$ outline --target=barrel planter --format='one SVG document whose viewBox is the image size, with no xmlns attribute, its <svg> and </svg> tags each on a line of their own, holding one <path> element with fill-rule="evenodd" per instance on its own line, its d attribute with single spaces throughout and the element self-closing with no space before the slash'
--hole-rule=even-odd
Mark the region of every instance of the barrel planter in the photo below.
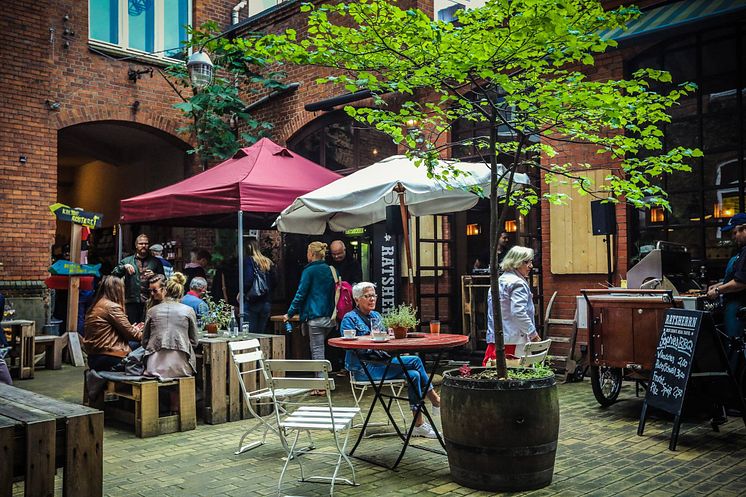
<svg viewBox="0 0 746 497">
<path fill-rule="evenodd" d="M 512 380 L 474 379 L 470 377 L 460 377 L 458 370 L 445 371 L 441 390 L 442 402 L 442 427 L 452 477 L 456 483 L 470 488 L 493 491 L 517 491 L 537 489 L 549 485 L 552 480 L 559 428 L 559 404 L 554 376 L 532 380 Z M 473 375 L 486 368 L 472 368 Z"/>
</svg>

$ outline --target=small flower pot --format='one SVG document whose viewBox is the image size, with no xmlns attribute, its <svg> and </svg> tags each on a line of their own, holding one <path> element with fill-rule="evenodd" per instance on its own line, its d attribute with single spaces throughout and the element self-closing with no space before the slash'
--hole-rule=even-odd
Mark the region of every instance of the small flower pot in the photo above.
<svg viewBox="0 0 746 497">
<path fill-rule="evenodd" d="M 397 339 L 401 339 L 406 338 L 407 334 L 407 328 L 401 327 L 394 327 L 393 329 L 394 333 L 394 337 Z"/>
<path fill-rule="evenodd" d="M 217 323 L 210 323 L 205 326 L 205 329 L 207 333 L 214 334 L 218 332 L 218 327 Z"/>
</svg>

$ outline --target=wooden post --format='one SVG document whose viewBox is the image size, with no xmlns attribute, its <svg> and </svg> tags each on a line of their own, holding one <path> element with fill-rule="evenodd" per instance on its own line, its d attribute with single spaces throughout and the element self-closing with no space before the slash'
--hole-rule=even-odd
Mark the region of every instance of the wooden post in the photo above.
<svg viewBox="0 0 746 497">
<path fill-rule="evenodd" d="M 80 280 L 79 276 L 69 275 L 67 319 L 68 342 L 70 347 L 70 355 L 72 364 L 77 367 L 81 367 L 85 365 L 82 355 L 78 332 L 78 311 Z M 71 222 L 70 260 L 78 265 L 81 260 L 81 248 L 82 226 Z"/>
</svg>

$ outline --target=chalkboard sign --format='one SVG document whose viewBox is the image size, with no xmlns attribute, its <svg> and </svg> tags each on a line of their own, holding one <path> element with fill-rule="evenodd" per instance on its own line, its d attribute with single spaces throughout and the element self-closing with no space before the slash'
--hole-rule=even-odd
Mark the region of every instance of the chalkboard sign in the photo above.
<svg viewBox="0 0 746 497">
<path fill-rule="evenodd" d="M 638 436 L 643 434 L 648 405 L 660 409 L 675 416 L 671 441 L 669 445 L 669 450 L 675 450 L 680 426 L 680 418 L 688 388 L 693 377 L 705 377 L 709 380 L 723 379 L 730 390 L 738 395 L 739 390 L 730 373 L 726 357 L 721 344 L 715 333 L 715 329 L 710 314 L 706 312 L 680 309 L 669 309 L 666 313 L 656 353 L 655 360 L 638 426 Z"/>
</svg>

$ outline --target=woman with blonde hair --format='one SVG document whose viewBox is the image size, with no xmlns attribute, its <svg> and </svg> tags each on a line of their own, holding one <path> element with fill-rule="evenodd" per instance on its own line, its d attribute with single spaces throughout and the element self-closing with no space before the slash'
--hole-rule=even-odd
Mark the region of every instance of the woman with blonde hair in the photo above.
<svg viewBox="0 0 746 497">
<path fill-rule="evenodd" d="M 85 335 L 83 343 L 90 369 L 98 371 L 111 371 L 131 350 L 129 341 L 138 342 L 142 339 L 143 324 L 130 324 L 124 309 L 125 291 L 123 279 L 113 276 L 104 276 L 100 283 L 89 310 L 85 317 Z"/>
<path fill-rule="evenodd" d="M 303 334 L 309 336 L 312 359 L 324 359 L 325 340 L 327 335 L 336 328 L 336 321 L 332 318 L 335 306 L 335 283 L 330 266 L 326 264 L 325 260 L 327 249 L 327 243 L 315 241 L 308 245 L 307 256 L 308 263 L 303 270 L 297 291 L 287 312 L 283 317 L 286 322 L 296 314 L 300 314 Z"/>
<path fill-rule="evenodd" d="M 258 239 L 252 237 L 248 239 L 246 246 L 247 260 L 244 266 L 244 290 L 245 310 L 250 332 L 255 333 L 264 333 L 269 318 L 271 307 L 271 293 L 275 283 L 275 274 L 273 262 L 261 253 Z"/>
<path fill-rule="evenodd" d="M 502 327 L 506 356 L 523 355 L 523 345 L 529 341 L 539 341 L 540 337 L 535 327 L 535 310 L 528 281 L 528 277 L 533 266 L 534 249 L 518 246 L 514 246 L 508 251 L 500 266 L 503 272 L 498 280 Z M 496 359 L 494 319 L 492 309 L 492 294 L 490 289 L 488 296 L 487 309 L 488 314 L 487 325 L 487 348 L 483 362 L 483 366 L 490 360 Z"/>
<path fill-rule="evenodd" d="M 193 376 L 196 370 L 196 362 L 193 347 L 197 346 L 197 331 L 195 310 L 179 301 L 183 298 L 186 276 L 176 271 L 165 283 L 165 296 L 160 304 L 151 307 L 148 311 L 143 333 L 142 345 L 145 349 L 145 375 L 159 378 L 164 380 L 181 377 Z"/>
</svg>

